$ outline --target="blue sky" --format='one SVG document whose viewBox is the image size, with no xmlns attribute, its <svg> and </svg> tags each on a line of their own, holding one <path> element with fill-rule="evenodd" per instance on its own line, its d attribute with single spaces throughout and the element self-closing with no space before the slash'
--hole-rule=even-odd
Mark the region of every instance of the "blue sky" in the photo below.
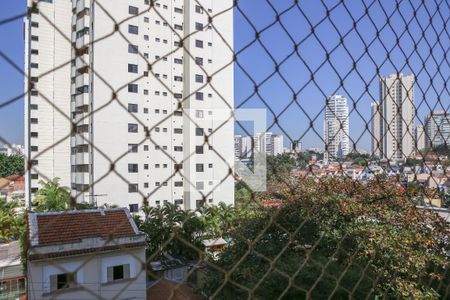
<svg viewBox="0 0 450 300">
<path fill-rule="evenodd" d="M 394 1 L 383 1 L 372 4 L 372 0 L 358 1 L 348 0 L 342 5 L 339 0 L 324 1 L 331 13 L 326 19 L 327 10 L 320 1 L 310 0 L 300 1 L 303 13 L 293 5 L 293 0 L 273 0 L 269 2 L 264 0 L 240 0 L 235 13 L 235 50 L 238 54 L 238 63 L 235 67 L 235 103 L 238 108 L 272 108 L 268 111 L 269 131 L 286 134 L 286 147 L 291 139 L 300 139 L 305 146 L 323 146 L 320 137 L 310 129 L 311 121 L 318 134 L 322 136 L 323 110 L 327 96 L 338 93 L 348 97 L 350 106 L 350 136 L 359 149 L 370 149 L 370 136 L 364 129 L 370 118 L 370 102 L 378 97 L 378 73 L 384 76 L 397 71 L 416 74 L 415 100 L 420 121 L 437 104 L 440 109 L 448 109 L 450 102 L 449 90 L 443 87 L 450 74 L 449 58 L 443 60 L 444 52 L 449 50 L 449 32 L 442 31 L 449 18 L 450 7 L 446 1 L 440 1 L 439 8 L 434 1 L 401 1 L 397 10 Z M 10 142 L 23 143 L 23 98 L 11 104 L 0 108 L 0 136 Z M 23 31 L 22 19 L 0 25 L 0 51 L 21 67 L 23 66 Z M 23 76 L 10 66 L 0 56 L 0 104 L 23 93 Z M 9 0 L 4 2 L 0 11 L 0 21 L 25 12 L 25 0 Z M 284 112 L 278 119 L 279 125 L 273 124 L 274 116 Z M 255 29 L 260 32 L 259 41 L 255 41 Z M 294 42 L 299 44 L 297 53 L 292 54 L 294 50 Z M 280 71 L 271 76 L 277 63 Z M 258 95 L 254 94 L 255 84 L 259 86 Z M 386 27 L 387 14 L 391 22 Z M 311 24 L 316 28 L 311 36 Z M 312 70 L 314 74 L 314 81 L 310 81 Z M 370 18 L 364 13 L 367 6 Z M 276 21 L 277 12 L 280 16 L 280 22 Z M 327 62 L 326 52 L 331 52 Z M 352 29 L 355 20 L 357 29 Z M 364 53 L 367 45 L 369 53 Z M 354 69 L 352 58 L 356 60 Z M 379 38 L 375 37 L 378 28 Z M 343 35 L 343 43 L 339 42 Z"/>
</svg>

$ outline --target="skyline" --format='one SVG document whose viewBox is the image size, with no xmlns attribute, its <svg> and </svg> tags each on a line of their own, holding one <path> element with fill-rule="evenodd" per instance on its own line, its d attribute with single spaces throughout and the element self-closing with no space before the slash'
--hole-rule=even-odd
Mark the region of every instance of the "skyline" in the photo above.
<svg viewBox="0 0 450 300">
<path fill-rule="evenodd" d="M 240 0 L 238 9 L 234 10 L 236 32 L 235 37 L 235 50 L 237 57 L 235 68 L 235 102 L 237 108 L 264 108 L 261 98 L 267 103 L 276 115 L 288 108 L 278 119 L 279 125 L 272 126 L 273 116 L 269 109 L 267 131 L 285 135 L 285 146 L 300 137 L 304 147 L 322 147 L 323 115 L 326 98 L 334 94 L 341 94 L 348 99 L 350 110 L 350 136 L 359 149 L 370 150 L 370 135 L 365 129 L 365 123 L 370 119 L 371 101 L 379 101 L 378 78 L 399 71 L 405 74 L 414 74 L 417 79 L 415 95 L 419 119 L 414 122 L 419 126 L 431 109 L 448 111 L 450 103 L 449 91 L 444 88 L 445 74 L 449 73 L 448 64 L 443 63 L 443 48 L 450 42 L 442 34 L 438 43 L 432 27 L 428 26 L 428 13 L 421 7 L 415 9 L 408 5 L 400 5 L 399 9 L 406 20 L 410 19 L 412 12 L 417 10 L 417 16 L 409 25 L 409 32 L 405 34 L 404 23 L 393 3 L 373 4 L 369 8 L 373 22 L 364 17 L 357 20 L 357 30 L 362 33 L 364 42 L 368 44 L 374 39 L 376 32 L 373 23 L 380 29 L 380 39 L 370 44 L 369 55 L 364 54 L 364 44 L 354 29 L 347 35 L 354 23 L 341 5 L 331 10 L 338 1 L 331 1 L 327 4 L 330 9 L 330 21 L 326 20 L 314 29 L 319 41 L 310 32 L 310 26 L 298 8 L 288 9 L 293 1 L 278 1 L 271 3 L 281 16 L 281 21 L 296 42 L 307 39 L 297 48 L 307 67 L 296 54 L 288 57 L 293 51 L 293 42 L 278 23 L 270 27 L 277 16 L 265 1 L 255 8 L 250 1 Z M 11 143 L 23 143 L 23 98 L 0 108 L 0 135 Z M 10 42 L 0 45 L 0 51 L 17 65 L 23 68 L 22 19 L 0 25 L 0 37 Z M 5 102 L 23 93 L 23 77 L 0 56 L 0 104 Z M 21 14 L 25 9 L 25 0 L 4 3 L 0 16 L 0 21 Z M 321 3 L 318 7 L 306 2 L 302 7 L 312 24 L 316 24 L 327 14 Z M 309 68 L 314 71 L 327 56 L 320 43 L 329 51 L 339 45 L 330 55 L 328 62 L 315 73 L 314 82 L 310 82 Z M 354 16 L 364 15 L 364 6 L 360 3 L 345 3 Z M 435 28 L 439 28 L 448 19 L 441 15 L 432 19 Z M 256 41 L 246 48 L 254 39 L 255 33 L 246 17 L 258 31 L 268 26 L 266 30 L 260 32 L 260 42 Z M 282 62 L 277 73 L 265 81 L 275 69 L 275 64 L 264 49 L 265 47 L 278 64 Z M 386 11 L 393 13 L 390 27 L 385 27 Z M 246 74 L 246 71 L 259 87 L 259 95 L 253 95 L 254 84 Z M 310 122 L 305 112 L 311 117 L 315 130 L 319 135 L 308 129 Z M 340 44 L 336 28 L 345 36 L 344 44 Z M 303 88 L 297 95 L 297 101 L 304 111 L 293 101 L 293 93 Z M 428 8 L 433 14 L 436 5 L 431 2 Z M 429 45 L 434 45 L 432 57 L 428 55 Z M 353 68 L 353 59 L 358 60 L 356 67 L 357 73 Z M 235 134 L 244 134 L 237 125 Z M 426 72 L 422 70 L 422 62 L 427 63 Z M 400 37 L 398 46 L 395 41 L 396 35 Z M 341 87 L 339 76 L 345 78 Z M 386 61 L 386 51 L 392 53 Z M 365 93 L 366 81 L 369 87 Z M 433 77 L 432 87 L 429 81 Z M 286 82 L 294 89 L 287 87 Z M 353 71 L 345 77 L 349 70 Z"/>
</svg>

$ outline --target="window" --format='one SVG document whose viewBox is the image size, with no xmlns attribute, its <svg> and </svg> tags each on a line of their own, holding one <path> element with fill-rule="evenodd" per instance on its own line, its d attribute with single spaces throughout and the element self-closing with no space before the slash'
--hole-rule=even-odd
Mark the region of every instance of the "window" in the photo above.
<svg viewBox="0 0 450 300">
<path fill-rule="evenodd" d="M 145 41 L 149 41 L 149 36 L 148 35 L 144 35 L 144 39 Z"/>
<path fill-rule="evenodd" d="M 133 15 L 137 15 L 139 14 L 139 10 L 138 8 L 133 6 L 129 6 L 129 14 Z"/>
<path fill-rule="evenodd" d="M 202 164 L 196 164 L 196 172 L 204 172 L 204 165 Z"/>
<path fill-rule="evenodd" d="M 138 104 L 130 104 L 132 103 L 128 104 L 128 112 L 133 113 L 137 113 L 138 111 Z"/>
<path fill-rule="evenodd" d="M 199 57 L 196 57 L 195 59 L 195 63 L 198 65 L 203 65 L 203 58 Z"/>
<path fill-rule="evenodd" d="M 199 40 L 196 40 L 195 42 L 195 46 L 198 48 L 203 48 L 203 41 Z"/>
<path fill-rule="evenodd" d="M 33 124 L 38 124 L 38 119 L 36 118 L 30 118 L 30 123 Z"/>
<path fill-rule="evenodd" d="M 138 184 L 129 184 L 128 187 L 128 192 L 131 193 L 138 193 Z"/>
<path fill-rule="evenodd" d="M 144 170 L 148 170 L 149 168 L 149 164 L 144 164 Z"/>
<path fill-rule="evenodd" d="M 38 137 L 38 132 L 30 132 L 30 136 L 33 137 Z"/>
<path fill-rule="evenodd" d="M 203 8 L 201 6 L 197 5 L 195 7 L 195 12 L 198 13 L 203 14 Z"/>
<path fill-rule="evenodd" d="M 174 134 L 182 134 L 183 130 L 180 128 L 175 128 L 174 130 Z"/>
<path fill-rule="evenodd" d="M 209 165 L 208 163 L 208 168 L 213 168 L 213 164 L 211 162 Z"/>
<path fill-rule="evenodd" d="M 182 82 L 183 80 L 184 79 L 180 76 L 174 76 L 174 81 Z"/>
<path fill-rule="evenodd" d="M 30 67 L 33 68 L 38 68 L 38 63 L 30 63 Z"/>
<path fill-rule="evenodd" d="M 39 53 L 40 52 L 36 49 L 31 49 L 30 53 L 33 55 L 38 55 Z"/>
<path fill-rule="evenodd" d="M 128 32 L 131 34 L 136 34 L 137 36 L 138 32 L 138 27 L 133 25 L 129 25 L 128 28 Z"/>
<path fill-rule="evenodd" d="M 72 287 L 76 284 L 75 277 L 75 273 L 64 273 L 60 274 L 50 275 L 50 291 L 54 291 L 67 288 Z"/>
<path fill-rule="evenodd" d="M 31 146 L 30 149 L 32 152 L 37 152 L 38 150 L 38 146 Z"/>
<path fill-rule="evenodd" d="M 212 42 L 208 42 L 208 46 L 212 47 Z"/>
<path fill-rule="evenodd" d="M 110 282 L 118 280 L 126 279 L 130 278 L 130 265 L 128 264 L 123 264 L 125 265 L 120 265 L 107 267 L 107 281 Z"/>
<path fill-rule="evenodd" d="M 149 187 L 149 183 L 147 182 L 144 183 L 144 188 L 148 188 Z"/>
<path fill-rule="evenodd" d="M 37 174 L 31 174 L 31 179 L 37 180 L 38 178 L 39 180 L 39 175 Z"/>
<path fill-rule="evenodd" d="M 182 111 L 174 111 L 173 115 L 176 116 L 182 116 Z"/>
<path fill-rule="evenodd" d="M 138 73 L 138 65 L 132 64 L 128 64 L 128 72 L 131 73 Z"/>
<path fill-rule="evenodd" d="M 198 118 L 204 118 L 204 112 L 201 110 L 196 110 L 195 113 L 195 117 Z"/>
<path fill-rule="evenodd" d="M 132 53 L 135 54 L 139 52 L 138 49 L 139 49 L 138 46 L 130 44 L 128 44 L 128 53 Z"/>
<path fill-rule="evenodd" d="M 201 92 L 196 92 L 195 97 L 196 100 L 203 101 L 204 99 L 204 94 Z"/>
<path fill-rule="evenodd" d="M 199 200 L 196 200 L 196 208 L 199 209 L 203 206 L 205 205 L 205 200 L 203 199 Z"/>
<path fill-rule="evenodd" d="M 144 21 L 145 23 L 149 23 L 149 18 L 148 17 L 144 17 Z"/>
<path fill-rule="evenodd" d="M 133 133 L 137 133 L 138 131 L 138 124 L 132 123 L 128 123 L 128 132 Z"/>
<path fill-rule="evenodd" d="M 35 28 L 38 28 L 39 27 L 39 23 L 37 22 L 31 22 L 31 26 Z"/>
<path fill-rule="evenodd" d="M 176 58 L 174 58 L 174 63 L 177 64 L 182 64 L 182 59 Z"/>
<path fill-rule="evenodd" d="M 149 145 L 144 145 L 143 148 L 144 151 L 149 151 Z"/>
<path fill-rule="evenodd" d="M 203 154 L 204 152 L 204 147 L 202 146 L 196 146 L 196 154 Z"/>
<path fill-rule="evenodd" d="M 38 105 L 36 104 L 30 104 L 30 110 L 38 110 Z"/>
<path fill-rule="evenodd" d="M 198 22 L 196 22 L 195 25 L 195 29 L 199 31 L 202 31 L 203 29 L 203 24 Z"/>
<path fill-rule="evenodd" d="M 128 84 L 128 92 L 133 93 L 138 93 L 138 85 L 136 84 Z"/>
<path fill-rule="evenodd" d="M 139 205 L 137 204 L 129 204 L 129 209 L 131 213 L 135 213 L 139 212 Z"/>
<path fill-rule="evenodd" d="M 183 147 L 179 146 L 174 146 L 174 151 L 178 152 L 182 152 L 183 151 Z"/>
<path fill-rule="evenodd" d="M 182 187 L 183 185 L 183 181 L 175 181 L 174 184 L 175 187 Z"/>
<path fill-rule="evenodd" d="M 174 10 L 174 12 L 179 13 L 183 13 L 183 9 L 175 7 Z"/>
<path fill-rule="evenodd" d="M 203 128 L 196 128 L 195 132 L 196 136 L 202 136 L 204 135 L 204 131 Z"/>
<path fill-rule="evenodd" d="M 183 30 L 183 27 L 181 25 L 175 24 L 174 27 L 176 30 Z"/>
<path fill-rule="evenodd" d="M 203 75 L 197 74 L 195 76 L 195 82 L 199 83 L 203 83 L 204 82 Z"/>
<path fill-rule="evenodd" d="M 137 153 L 138 151 L 138 144 L 128 144 L 128 153 Z"/>
<path fill-rule="evenodd" d="M 128 164 L 128 173 L 138 173 L 138 164 Z"/>
<path fill-rule="evenodd" d="M 199 190 L 203 190 L 204 188 L 204 182 L 196 182 L 196 189 Z"/>
<path fill-rule="evenodd" d="M 39 37 L 37 36 L 32 35 L 31 38 L 32 41 L 39 41 Z"/>
<path fill-rule="evenodd" d="M 182 94 L 180 93 L 175 93 L 174 96 L 175 99 L 181 99 L 182 98 Z"/>
<path fill-rule="evenodd" d="M 175 199 L 174 202 L 175 205 L 182 205 L 183 204 L 183 200 L 181 199 Z"/>
</svg>

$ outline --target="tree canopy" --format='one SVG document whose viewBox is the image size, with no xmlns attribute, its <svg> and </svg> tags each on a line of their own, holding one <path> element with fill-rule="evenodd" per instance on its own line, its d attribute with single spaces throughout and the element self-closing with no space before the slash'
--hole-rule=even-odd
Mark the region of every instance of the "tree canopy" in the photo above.
<svg viewBox="0 0 450 300">
<path fill-rule="evenodd" d="M 1 178 L 6 177 L 13 175 L 23 175 L 24 173 L 24 160 L 23 156 L 19 155 L 14 155 L 8 156 L 8 155 L 4 153 L 0 153 L 0 176 Z"/>
<path fill-rule="evenodd" d="M 448 260 L 444 253 L 448 250 L 448 235 L 445 222 L 433 213 L 418 210 L 409 197 L 395 182 L 384 180 L 374 181 L 366 185 L 349 180 L 333 178 L 320 180 L 301 179 L 288 187 L 280 182 L 270 190 L 284 195 L 284 204 L 278 208 L 261 208 L 257 213 L 247 216 L 230 233 L 233 243 L 225 249 L 217 261 L 211 260 L 196 288 L 203 296 L 221 299 L 246 299 L 250 298 L 271 299 L 324 299 L 329 298 L 340 299 L 349 298 L 362 299 L 380 296 L 419 299 L 435 299 L 446 297 Z"/>
</svg>

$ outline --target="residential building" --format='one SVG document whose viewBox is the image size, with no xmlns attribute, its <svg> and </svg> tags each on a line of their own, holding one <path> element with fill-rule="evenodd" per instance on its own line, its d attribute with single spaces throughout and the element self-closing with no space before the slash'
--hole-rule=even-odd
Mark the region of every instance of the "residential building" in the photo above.
<svg viewBox="0 0 450 300">
<path fill-rule="evenodd" d="M 25 155 L 25 150 L 23 145 L 15 144 L 4 144 L 2 148 L 0 148 L 0 153 L 3 153 L 7 155 L 7 156 L 16 155 Z"/>
<path fill-rule="evenodd" d="M 284 153 L 284 138 L 282 135 L 278 135 L 271 132 L 263 132 L 261 133 L 256 133 L 254 137 L 255 149 L 256 152 L 259 152 L 274 156 Z"/>
<path fill-rule="evenodd" d="M 61 185 L 70 187 L 70 149 L 71 113 L 70 102 L 71 32 L 72 4 L 70 0 L 46 1 L 27 0 L 29 14 L 24 18 L 25 62 L 24 69 L 25 75 L 25 95 L 24 100 L 25 156 L 28 161 L 27 167 L 32 167 L 25 173 L 26 195 L 26 203 L 30 202 L 33 194 L 39 189 L 39 179 L 50 180 L 59 176 Z"/>
<path fill-rule="evenodd" d="M 23 176 L 17 175 L 12 175 L 4 178 L 0 178 L 0 197 L 4 197 L 7 201 L 11 201 L 16 199 L 23 200 L 25 195 L 25 181 Z"/>
<path fill-rule="evenodd" d="M 124 208 L 112 209 L 84 210 L 74 211 L 39 213 L 28 213 L 28 238 L 29 246 L 27 254 L 27 261 L 28 299 L 147 299 L 146 278 L 145 235 L 139 231 L 128 209 Z"/>
<path fill-rule="evenodd" d="M 152 206 L 171 202 L 187 209 L 194 209 L 204 204 L 234 203 L 234 179 L 228 172 L 234 165 L 232 110 L 234 106 L 233 77 L 233 66 L 229 64 L 233 59 L 233 11 L 228 9 L 234 5 L 231 0 L 221 1 L 203 0 L 199 1 L 169 0 L 158 0 L 150 10 L 149 1 L 117 0 L 73 1 L 69 9 L 71 14 L 61 22 L 69 27 L 69 36 L 74 48 L 67 51 L 73 62 L 66 75 L 70 90 L 69 109 L 75 128 L 65 151 L 69 156 L 71 194 L 80 202 L 96 202 L 97 206 L 106 203 L 129 207 L 135 213 L 144 202 Z M 221 12 L 210 24 L 208 17 Z M 55 5 L 41 1 L 40 6 Z M 70 126 L 62 126 L 68 135 Z M 111 30 L 121 31 L 112 35 Z M 104 35 L 100 42 L 94 42 Z"/>
<path fill-rule="evenodd" d="M 424 150 L 426 147 L 426 133 L 423 125 L 417 125 L 415 131 L 415 138 L 416 146 L 415 144 L 416 151 L 417 153 Z"/>
<path fill-rule="evenodd" d="M 414 125 L 415 117 L 414 94 L 414 84 L 415 80 L 414 75 L 404 75 L 400 72 L 389 76 L 380 78 L 380 94 L 381 124 L 380 128 L 381 140 L 381 153 L 383 157 L 389 160 L 403 160 L 413 156 L 415 152 L 415 130 Z"/>
<path fill-rule="evenodd" d="M 379 103 L 378 103 L 374 101 L 371 104 L 371 110 L 372 114 L 371 123 L 371 154 L 376 156 L 380 156 L 381 154 L 381 142 L 382 138 L 381 133 L 381 109 Z"/>
<path fill-rule="evenodd" d="M 235 158 L 241 158 L 242 156 L 242 136 L 240 135 L 235 135 L 234 140 Z"/>
<path fill-rule="evenodd" d="M 426 138 L 427 136 L 426 143 L 426 147 L 434 147 L 445 144 L 450 146 L 450 114 L 445 111 L 432 111 L 426 118 L 424 124 L 425 124 Z"/>
<path fill-rule="evenodd" d="M 344 158 L 349 152 L 349 110 L 346 98 L 340 95 L 333 95 L 327 100 L 325 113 L 324 128 L 324 136 L 325 146 L 324 161 L 331 161 Z"/>
<path fill-rule="evenodd" d="M 241 138 L 241 158 L 246 159 L 251 158 L 253 154 L 254 142 L 255 144 L 253 137 L 249 136 L 245 136 Z"/>
<path fill-rule="evenodd" d="M 13 241 L 13 242 L 2 244 L 0 244 L 0 299 L 18 299 L 26 294 L 26 280 L 24 275 L 23 266 L 21 259 L 20 252 L 20 241 Z"/>
</svg>

